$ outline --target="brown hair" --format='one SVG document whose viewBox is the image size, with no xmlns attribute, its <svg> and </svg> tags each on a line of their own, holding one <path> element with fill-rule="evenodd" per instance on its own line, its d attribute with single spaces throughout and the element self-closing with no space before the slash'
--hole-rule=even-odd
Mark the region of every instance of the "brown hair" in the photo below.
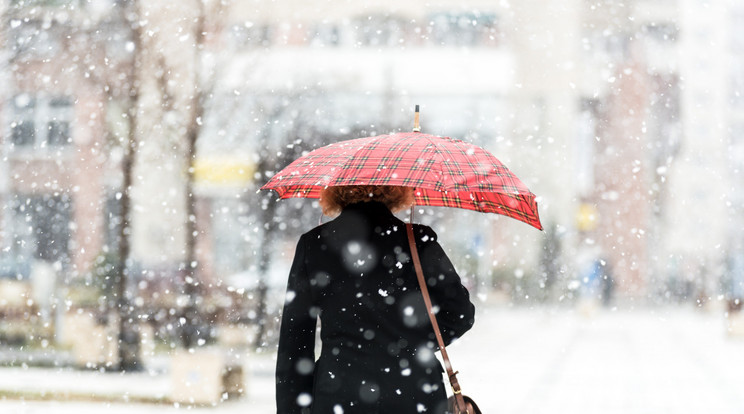
<svg viewBox="0 0 744 414">
<path fill-rule="evenodd" d="M 348 205 L 360 202 L 376 201 L 381 202 L 387 206 L 387 208 L 394 212 L 399 211 L 412 205 L 414 200 L 414 193 L 412 187 L 390 186 L 360 185 L 358 186 L 353 185 L 349 186 L 333 186 L 327 187 L 321 192 L 319 203 L 324 214 L 328 216 L 334 216 L 340 213 Z"/>
</svg>

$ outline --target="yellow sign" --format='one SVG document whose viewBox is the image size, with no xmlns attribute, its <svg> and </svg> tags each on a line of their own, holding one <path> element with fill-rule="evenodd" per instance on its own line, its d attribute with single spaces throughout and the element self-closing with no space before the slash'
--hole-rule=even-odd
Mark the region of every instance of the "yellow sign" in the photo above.
<svg viewBox="0 0 744 414">
<path fill-rule="evenodd" d="M 590 231 L 596 228 L 598 220 L 598 213 L 597 209 L 595 205 L 585 203 L 580 205 L 576 216 L 577 222 L 577 227 L 579 231 Z"/>
<path fill-rule="evenodd" d="M 233 157 L 221 157 L 214 156 L 197 158 L 194 163 L 194 179 L 197 184 L 207 184 L 231 186 L 243 186 L 248 184 L 252 181 L 255 170 L 255 165 L 251 162 Z"/>
</svg>

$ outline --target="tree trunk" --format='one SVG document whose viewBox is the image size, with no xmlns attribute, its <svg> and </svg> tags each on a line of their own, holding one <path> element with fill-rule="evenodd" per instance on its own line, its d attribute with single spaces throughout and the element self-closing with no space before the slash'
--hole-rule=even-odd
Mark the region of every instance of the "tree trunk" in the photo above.
<svg viewBox="0 0 744 414">
<path fill-rule="evenodd" d="M 199 266 L 196 251 L 197 236 L 196 197 L 194 193 L 194 164 L 196 157 L 196 143 L 200 133 L 202 119 L 204 112 L 204 94 L 200 80 L 201 52 L 204 41 L 204 28 L 205 12 L 202 0 L 197 0 L 199 11 L 195 25 L 194 73 L 193 101 L 186 137 L 186 181 L 185 185 L 186 199 L 186 219 L 185 262 L 186 277 L 184 289 L 184 293 L 188 298 L 188 303 L 184 311 L 185 322 L 181 335 L 183 346 L 188 349 L 200 344 L 198 339 L 206 339 L 206 325 L 201 316 L 199 309 L 199 296 L 201 292 L 199 281 Z"/>
<path fill-rule="evenodd" d="M 139 0 L 134 0 L 132 4 L 132 13 L 127 13 L 126 8 L 121 11 L 126 14 L 125 20 L 129 22 L 132 29 L 132 40 L 135 44 L 129 83 L 129 98 L 127 111 L 128 129 L 127 141 L 124 146 L 124 156 L 122 160 L 122 184 L 120 202 L 121 223 L 119 228 L 117 252 L 119 263 L 117 267 L 117 281 L 115 291 L 118 316 L 118 370 L 123 371 L 136 371 L 142 369 L 139 353 L 139 336 L 127 290 L 131 247 L 130 241 L 131 229 L 131 193 L 133 170 L 137 146 L 138 113 L 139 107 L 139 79 L 138 72 L 140 63 L 141 47 L 141 33 L 139 23 Z"/>
<path fill-rule="evenodd" d="M 261 221 L 264 225 L 262 240 L 260 245 L 258 271 L 257 301 L 256 320 L 257 330 L 253 345 L 254 351 L 262 347 L 266 333 L 267 301 L 268 285 L 266 281 L 271 261 L 271 256 L 275 234 L 274 223 L 274 217 L 276 213 L 276 200 L 273 199 L 273 193 L 267 192 L 263 197 L 261 202 L 262 216 Z M 266 171 L 265 167 L 262 171 Z"/>
</svg>

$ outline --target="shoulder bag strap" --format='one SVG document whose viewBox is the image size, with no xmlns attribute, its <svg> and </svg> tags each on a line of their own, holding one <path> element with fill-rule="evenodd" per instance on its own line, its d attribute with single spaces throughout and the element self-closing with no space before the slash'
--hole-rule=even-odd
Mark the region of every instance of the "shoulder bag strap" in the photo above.
<svg viewBox="0 0 744 414">
<path fill-rule="evenodd" d="M 454 395 L 458 407 L 466 407 L 456 375 L 458 372 L 454 371 L 448 356 L 442 336 L 435 315 L 433 311 L 430 297 L 424 276 L 415 241 L 412 223 L 406 223 L 408 239 L 412 257 L 419 284 L 433 329 L 435 334 Z"/>
</svg>

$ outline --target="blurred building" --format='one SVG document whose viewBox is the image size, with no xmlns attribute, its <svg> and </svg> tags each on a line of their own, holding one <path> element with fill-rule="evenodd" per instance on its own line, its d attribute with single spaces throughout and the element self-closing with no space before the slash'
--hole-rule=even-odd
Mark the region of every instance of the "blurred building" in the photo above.
<svg viewBox="0 0 744 414">
<path fill-rule="evenodd" d="M 22 271 L 10 271 L 9 277 L 29 278 L 38 261 L 52 264 L 60 276 L 81 274 L 88 270 L 104 245 L 111 243 L 115 233 L 114 226 L 109 221 L 114 215 L 117 177 L 117 164 L 107 140 L 108 132 L 106 123 L 108 96 L 102 85 L 107 82 L 97 75 L 115 77 L 115 73 L 94 72 L 93 68 L 102 61 L 109 48 L 117 47 L 116 36 L 104 38 L 99 29 L 115 29 L 90 10 L 38 5 L 26 8 L 22 2 L 3 2 L 3 88 L 0 103 L 3 125 L 0 141 L 2 148 L 0 191 L 2 214 L 0 222 L 0 260 L 7 264 L 7 269 L 29 269 Z"/>
<path fill-rule="evenodd" d="M 541 197 L 540 206 L 544 224 L 556 227 L 567 253 L 561 260 L 566 284 L 581 279 L 593 261 L 611 262 L 620 293 L 637 296 L 666 294 L 690 297 L 691 292 L 674 292 L 677 276 L 715 288 L 727 256 L 736 255 L 724 247 L 740 217 L 718 198 L 726 193 L 734 206 L 742 191 L 736 185 L 739 112 L 736 105 L 740 83 L 736 23 L 742 14 L 732 2 L 711 7 L 683 1 L 656 2 L 639 0 L 626 3 L 573 1 L 547 5 L 531 1 L 509 4 L 441 2 L 305 4 L 291 1 L 235 4 L 230 34 L 238 69 L 226 77 L 232 93 L 287 97 L 297 113 L 302 91 L 314 91 L 309 122 L 320 123 L 319 130 L 334 131 L 362 125 L 372 132 L 406 128 L 410 106 L 421 102 L 425 131 L 469 139 L 492 150 Z M 539 272 L 538 259 L 543 248 L 542 237 L 505 220 L 494 222 L 487 218 L 493 232 L 450 231 L 454 240 L 473 238 L 500 267 L 514 270 L 515 276 Z M 258 124 L 265 122 L 265 111 L 253 109 Z M 574 217 L 590 214 L 592 219 L 581 224 Z"/>
<path fill-rule="evenodd" d="M 737 100 L 741 90 L 742 71 L 737 52 L 741 42 L 737 23 L 741 18 L 741 7 L 733 2 L 721 2 L 714 5 L 689 1 L 638 1 L 620 4 L 609 2 L 591 5 L 584 10 L 584 49 L 590 51 L 597 47 L 605 52 L 586 54 L 587 68 L 602 74 L 598 88 L 584 91 L 581 119 L 591 132 L 582 140 L 594 148 L 593 192 L 581 194 L 588 203 L 596 206 L 596 221 L 582 244 L 598 244 L 603 258 L 613 262 L 621 290 L 637 295 L 706 301 L 720 293 L 728 294 L 736 283 L 720 284 L 727 279 L 741 280 L 741 269 L 733 270 L 730 258 L 741 254 L 741 180 L 739 175 L 741 156 L 737 151 L 736 131 L 742 112 Z"/>
<path fill-rule="evenodd" d="M 679 49 L 678 10 L 673 3 L 660 5 L 656 2 L 638 1 L 623 5 L 608 3 L 586 9 L 586 28 L 585 47 L 587 54 L 596 56 L 591 50 L 598 47 L 605 59 L 595 61 L 594 70 L 603 74 L 593 96 L 583 96 L 585 119 L 593 126 L 590 135 L 583 141 L 594 148 L 594 185 L 587 199 L 597 207 L 596 227 L 587 237 L 599 247 L 600 259 L 612 262 L 619 291 L 641 296 L 651 293 L 655 285 L 653 278 L 660 278 L 656 264 L 664 260 L 663 249 L 667 231 L 663 225 L 668 215 L 669 194 L 666 179 L 668 170 L 680 148 L 681 134 L 679 65 L 677 56 Z"/>
<path fill-rule="evenodd" d="M 149 36 L 141 51 L 134 38 L 132 3 L 105 0 L 88 2 L 70 1 L 3 1 L 2 68 L 3 85 L 0 112 L 4 127 L 0 133 L 2 160 L 0 164 L 0 268 L 4 278 L 36 283 L 35 274 L 43 275 L 54 269 L 53 283 L 64 290 L 73 285 L 104 290 L 103 282 L 112 285 L 92 273 L 95 266 L 107 265 L 117 254 L 122 221 L 123 167 L 125 149 L 130 146 L 137 148 L 132 195 L 131 255 L 129 265 L 133 284 L 142 289 L 159 289 L 159 285 L 177 282 L 184 259 L 184 198 L 185 154 L 176 119 L 183 119 L 174 108 L 182 110 L 194 83 L 187 79 L 194 69 L 174 60 L 172 53 L 185 60 L 189 56 L 176 48 L 172 40 Z M 176 24 L 175 15 L 149 5 L 150 22 Z M 138 130 L 132 143 L 129 120 L 132 113 L 138 114 Z M 161 68 L 164 62 L 179 67 L 179 71 Z M 176 91 L 161 88 L 164 81 Z M 52 294 L 64 296 L 68 293 L 52 290 Z M 136 303 L 141 306 L 144 300 L 138 296 Z M 169 54 L 157 52 L 171 49 Z"/>
<path fill-rule="evenodd" d="M 266 233 L 266 207 L 254 190 L 293 156 L 333 140 L 411 129 L 413 105 L 421 104 L 423 131 L 469 140 L 492 151 L 538 195 L 545 234 L 506 218 L 436 213 L 421 217 L 434 222 L 467 275 L 482 274 L 511 289 L 556 289 L 556 297 L 575 290 L 598 260 L 611 262 L 621 295 L 669 294 L 689 297 L 695 291 L 716 289 L 721 276 L 742 274 L 741 262 L 735 260 L 742 247 L 744 132 L 741 24 L 744 10 L 732 1 L 711 6 L 687 0 L 611 2 L 469 1 L 255 1 L 225 2 L 206 8 L 205 45 L 197 54 L 191 34 L 196 9 L 163 2 L 143 2 L 148 19 L 140 71 L 142 88 L 140 137 L 134 187 L 133 260 L 144 270 L 177 269 L 184 261 L 186 160 L 183 137 L 197 82 L 204 93 L 205 111 L 194 166 L 198 260 L 205 282 L 217 284 L 224 280 L 248 288 L 256 285 Z M 65 275 L 83 274 L 118 232 L 117 200 L 121 191 L 121 144 L 126 141 L 127 81 L 132 79 L 132 30 L 118 0 L 85 2 L 4 2 L 3 63 L 2 129 L 0 252 L 4 268 L 27 269 L 35 259 L 53 263 Z M 284 222 L 274 224 L 288 236 L 271 245 L 276 283 L 282 282 L 295 234 L 318 220 L 307 204 L 282 203 Z"/>
<path fill-rule="evenodd" d="M 744 132 L 744 102 L 742 98 L 744 83 L 743 37 L 741 27 L 744 17 L 744 7 L 740 2 L 726 1 L 709 4 L 679 0 L 680 47 L 679 62 L 681 78 L 681 119 L 683 126 L 683 142 L 673 169 L 669 170 L 670 196 L 674 202 L 669 205 L 666 268 L 670 283 L 675 291 L 696 290 L 696 298 L 704 302 L 720 294 L 741 296 L 744 283 L 744 270 L 736 259 L 742 255 L 742 240 L 744 193 L 742 139 Z"/>
<path fill-rule="evenodd" d="M 507 43 L 504 7 L 490 2 L 471 2 L 466 6 L 452 0 L 428 4 L 421 2 L 340 2 L 312 3 L 285 0 L 277 2 L 232 2 L 221 41 L 229 59 L 216 67 L 217 86 L 214 101 L 219 107 L 206 122 L 199 149 L 201 156 L 219 158 L 219 154 L 242 153 L 257 164 L 262 160 L 273 159 L 271 171 L 284 165 L 290 160 L 279 160 L 276 154 L 285 154 L 287 147 L 297 146 L 309 150 L 335 140 L 411 129 L 413 125 L 413 106 L 420 103 L 423 131 L 470 140 L 493 150 L 507 148 L 510 124 L 509 103 L 515 72 L 514 59 Z M 254 212 L 248 218 L 247 238 L 234 237 L 240 227 L 215 223 L 213 238 L 225 242 L 214 256 L 221 264 L 214 270 L 222 275 L 242 270 L 235 265 L 256 266 L 256 242 L 262 231 Z M 284 268 L 299 226 L 313 225 L 320 213 L 308 200 L 302 209 L 312 218 L 300 224 L 284 223 L 287 241 L 276 245 L 277 262 L 283 267 L 276 279 L 285 280 Z M 472 249 L 483 240 L 492 239 L 488 226 L 452 226 L 446 226 L 449 237 Z M 212 186 L 209 192 L 215 219 L 223 209 L 238 210 L 234 189 L 223 188 L 221 194 Z M 236 262 L 235 255 L 226 252 L 247 252 L 242 263 Z M 261 185 L 269 176 L 255 176 L 252 186 Z M 223 254 L 233 261 L 218 259 Z M 267 168 L 255 168 L 260 175 Z M 484 223 L 493 220 L 482 215 Z"/>
</svg>

